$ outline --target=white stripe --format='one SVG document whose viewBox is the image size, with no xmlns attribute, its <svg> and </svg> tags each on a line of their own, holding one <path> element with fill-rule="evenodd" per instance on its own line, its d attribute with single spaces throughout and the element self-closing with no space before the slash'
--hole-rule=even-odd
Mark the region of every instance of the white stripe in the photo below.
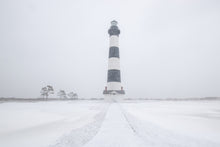
<svg viewBox="0 0 220 147">
<path fill-rule="evenodd" d="M 109 58 L 108 65 L 108 69 L 116 69 L 120 70 L 120 62 L 119 58 L 111 57 L 113 58 Z"/>
<path fill-rule="evenodd" d="M 107 85 L 107 90 L 121 90 L 121 83 L 119 82 L 108 82 Z"/>
<path fill-rule="evenodd" d="M 115 46 L 115 47 L 119 47 L 119 41 L 118 36 L 114 35 L 113 35 L 111 36 L 110 37 L 110 47 Z"/>
</svg>

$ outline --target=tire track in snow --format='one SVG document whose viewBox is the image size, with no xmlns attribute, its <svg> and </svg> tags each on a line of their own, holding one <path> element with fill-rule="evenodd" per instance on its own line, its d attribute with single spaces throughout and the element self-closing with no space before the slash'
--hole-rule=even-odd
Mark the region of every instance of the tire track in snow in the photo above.
<svg viewBox="0 0 220 147">
<path fill-rule="evenodd" d="M 122 111 L 118 103 L 113 101 L 114 102 L 112 102 L 104 121 L 100 129 L 100 130 L 94 138 L 86 144 L 85 145 L 84 147 L 146 147 L 144 143 L 134 132 L 129 123 L 124 116 Z"/>
<path fill-rule="evenodd" d="M 82 146 L 90 140 L 98 133 L 99 129 L 101 126 L 106 114 L 108 110 L 109 105 L 108 103 L 104 103 L 104 105 L 100 112 L 94 117 L 94 121 L 80 128 L 72 130 L 69 134 L 65 135 L 58 139 L 54 145 L 48 146 L 51 147 L 78 147 Z"/>
<path fill-rule="evenodd" d="M 122 108 L 120 104 L 118 102 L 118 105 L 123 115 L 129 126 L 134 133 L 136 133 L 136 131 L 132 124 L 130 122 L 128 118 L 125 113 L 125 112 Z"/>
<path fill-rule="evenodd" d="M 130 127 L 136 135 L 140 138 L 145 142 L 146 146 L 161 147 L 161 146 L 166 147 L 209 147 L 207 146 L 214 147 L 219 147 L 219 144 L 207 140 L 201 139 L 193 138 L 179 133 L 164 129 L 157 125 L 150 123 L 151 122 L 142 121 L 138 119 L 134 116 L 124 110 L 122 106 L 119 103 L 120 107 L 120 108 Z"/>
</svg>

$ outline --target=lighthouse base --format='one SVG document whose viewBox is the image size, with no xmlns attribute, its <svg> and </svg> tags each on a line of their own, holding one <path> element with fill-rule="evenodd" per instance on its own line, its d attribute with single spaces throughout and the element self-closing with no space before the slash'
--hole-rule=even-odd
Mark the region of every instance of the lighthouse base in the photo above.
<svg viewBox="0 0 220 147">
<path fill-rule="evenodd" d="M 105 94 L 104 96 L 104 100 L 108 102 L 120 102 L 124 101 L 125 97 L 125 95 L 123 94 L 119 94 L 115 95 Z"/>
<path fill-rule="evenodd" d="M 104 90 L 103 93 L 105 95 L 124 95 L 125 93 L 125 91 L 123 90 Z"/>
</svg>

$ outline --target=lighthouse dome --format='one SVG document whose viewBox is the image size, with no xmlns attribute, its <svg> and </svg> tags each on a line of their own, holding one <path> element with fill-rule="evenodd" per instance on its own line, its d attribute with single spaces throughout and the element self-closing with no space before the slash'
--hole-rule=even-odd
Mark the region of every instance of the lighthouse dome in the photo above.
<svg viewBox="0 0 220 147">
<path fill-rule="evenodd" d="M 117 25 L 118 23 L 118 22 L 114 20 L 112 21 L 111 22 L 111 26 L 109 30 L 108 31 L 108 32 L 110 36 L 114 35 L 118 36 L 120 34 L 120 30 L 119 30 Z"/>
<path fill-rule="evenodd" d="M 111 22 L 112 27 L 113 26 L 117 26 L 118 22 L 114 20 L 112 21 Z"/>
</svg>

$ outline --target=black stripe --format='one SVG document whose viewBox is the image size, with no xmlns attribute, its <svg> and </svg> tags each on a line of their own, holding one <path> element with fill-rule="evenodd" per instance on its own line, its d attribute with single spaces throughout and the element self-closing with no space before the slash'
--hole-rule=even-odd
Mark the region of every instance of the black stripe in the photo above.
<svg viewBox="0 0 220 147">
<path fill-rule="evenodd" d="M 110 47 L 109 52 L 109 58 L 114 57 L 120 58 L 119 57 L 119 48 L 114 46 L 112 47 Z"/>
<path fill-rule="evenodd" d="M 110 70 L 108 70 L 108 77 L 107 82 L 121 82 L 120 74 L 120 70 L 112 69 Z"/>
</svg>

